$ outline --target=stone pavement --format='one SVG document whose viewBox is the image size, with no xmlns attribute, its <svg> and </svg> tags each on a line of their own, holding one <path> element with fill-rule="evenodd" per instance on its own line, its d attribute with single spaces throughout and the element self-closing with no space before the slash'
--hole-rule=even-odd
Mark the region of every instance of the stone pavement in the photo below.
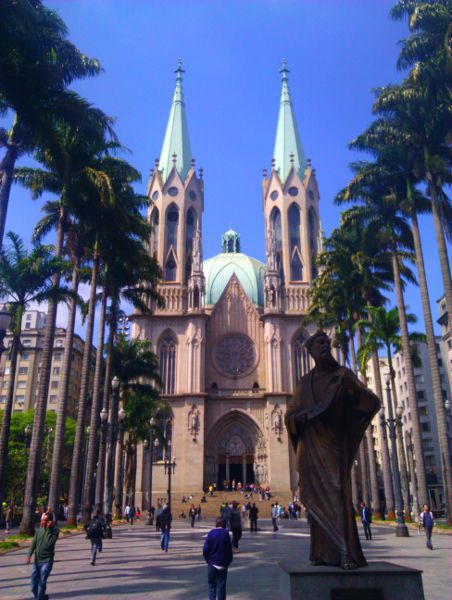
<svg viewBox="0 0 452 600">
<path fill-rule="evenodd" d="M 94 568 L 89 563 L 89 541 L 82 535 L 67 538 L 58 542 L 54 567 L 47 588 L 51 600 L 78 598 L 88 600 L 125 600 L 131 598 L 162 600 L 198 600 L 207 598 L 207 570 L 201 554 L 204 537 L 211 526 L 211 522 L 201 521 L 192 530 L 187 523 L 176 520 L 171 535 L 169 554 L 161 553 L 158 534 L 141 523 L 132 527 L 122 526 L 114 529 L 114 539 L 105 541 L 104 550 Z M 256 533 L 244 532 L 240 545 L 241 552 L 235 556 L 228 575 L 228 598 L 232 600 L 278 600 L 279 574 L 277 562 L 298 557 L 301 562 L 308 562 L 309 534 L 305 521 L 292 524 L 273 534 L 269 520 L 263 520 L 260 524 L 262 529 Z M 375 527 L 373 541 L 362 540 L 367 560 L 384 560 L 411 567 L 422 569 L 426 600 L 447 600 L 452 586 L 451 570 L 452 536 L 437 535 L 433 537 L 434 551 L 426 550 L 424 536 L 415 533 L 408 538 L 396 538 L 394 530 L 386 527 Z M 0 556 L 0 599 L 5 600 L 30 599 L 29 580 L 31 566 L 25 565 L 26 550 Z M 396 589 L 394 599 L 399 597 Z"/>
</svg>

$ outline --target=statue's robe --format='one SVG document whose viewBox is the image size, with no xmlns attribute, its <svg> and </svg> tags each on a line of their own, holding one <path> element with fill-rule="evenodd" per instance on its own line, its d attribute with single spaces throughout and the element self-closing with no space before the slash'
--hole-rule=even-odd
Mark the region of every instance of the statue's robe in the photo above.
<svg viewBox="0 0 452 600">
<path fill-rule="evenodd" d="M 311 543 L 310 560 L 329 565 L 343 565 L 348 559 L 360 566 L 366 566 L 358 535 L 351 493 L 351 470 L 361 441 L 367 427 L 380 407 L 380 399 L 361 383 L 351 370 L 339 366 L 331 371 L 319 371 L 315 368 L 303 377 L 288 407 L 285 419 L 291 442 L 295 450 L 300 481 L 300 499 L 308 510 L 311 530 Z M 343 378 L 346 373 L 349 383 L 346 390 L 343 384 Z M 305 416 L 306 420 L 301 423 L 296 417 Z"/>
</svg>

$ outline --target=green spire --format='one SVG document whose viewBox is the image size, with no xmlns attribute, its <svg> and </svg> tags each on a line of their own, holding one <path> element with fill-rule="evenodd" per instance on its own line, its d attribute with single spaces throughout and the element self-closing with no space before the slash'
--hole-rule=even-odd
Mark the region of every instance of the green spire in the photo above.
<svg viewBox="0 0 452 600">
<path fill-rule="evenodd" d="M 184 182 L 192 163 L 192 153 L 188 130 L 182 86 L 182 75 L 184 71 L 182 68 L 182 61 L 179 59 L 176 71 L 176 85 L 169 118 L 159 161 L 159 170 L 165 183 L 173 166 L 174 163 L 181 177 Z"/>
<path fill-rule="evenodd" d="M 299 135 L 288 84 L 288 71 L 285 58 L 283 59 L 280 71 L 282 78 L 282 86 L 278 121 L 274 152 L 273 156 L 275 168 L 278 172 L 282 181 L 285 181 L 293 164 L 298 172 L 302 177 L 306 167 L 306 161 L 301 141 Z"/>
</svg>

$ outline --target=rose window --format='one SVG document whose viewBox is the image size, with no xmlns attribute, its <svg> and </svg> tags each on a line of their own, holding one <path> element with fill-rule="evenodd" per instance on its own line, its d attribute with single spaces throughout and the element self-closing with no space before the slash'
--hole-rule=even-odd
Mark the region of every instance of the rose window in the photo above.
<svg viewBox="0 0 452 600">
<path fill-rule="evenodd" d="M 216 346 L 214 354 L 214 360 L 218 369 L 228 376 L 244 376 L 252 370 L 256 361 L 256 352 L 254 343 L 249 337 L 239 334 L 231 334 L 222 338 Z"/>
</svg>

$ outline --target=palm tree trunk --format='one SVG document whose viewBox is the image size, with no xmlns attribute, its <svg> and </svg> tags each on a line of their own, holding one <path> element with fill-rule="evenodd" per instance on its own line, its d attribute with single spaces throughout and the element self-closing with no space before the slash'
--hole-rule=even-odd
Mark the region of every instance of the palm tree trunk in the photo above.
<svg viewBox="0 0 452 600">
<path fill-rule="evenodd" d="M 387 515 L 389 519 L 395 519 L 394 495 L 391 475 L 389 449 L 386 428 L 386 426 L 382 426 L 381 419 L 378 419 L 378 427 L 379 443 L 381 452 L 382 472 L 383 482 L 385 497 Z M 377 394 L 382 401 L 383 398 L 383 394 L 380 369 L 379 366 L 378 355 L 373 353 L 372 360 L 372 364 Z"/>
<path fill-rule="evenodd" d="M 418 506 L 428 501 L 428 495 L 426 481 L 424 458 L 421 431 L 417 403 L 413 366 L 411 357 L 409 335 L 399 266 L 397 253 L 394 246 L 392 249 L 392 263 L 397 302 L 400 324 L 402 344 L 402 350 L 405 363 L 408 387 L 409 407 L 411 414 L 411 420 L 413 435 L 413 441 L 418 487 L 412 499 L 417 511 Z"/>
<path fill-rule="evenodd" d="M 10 432 L 12 411 L 13 411 L 18 354 L 20 342 L 20 324 L 22 317 L 22 310 L 19 308 L 16 318 L 21 320 L 15 322 L 19 324 L 19 333 L 17 333 L 17 324 L 16 324 L 14 336 L 9 358 L 10 358 L 10 373 L 8 391 L 5 407 L 3 413 L 3 418 L 0 435 L 0 507 L 2 506 L 2 502 L 5 498 L 5 478 L 8 459 L 8 447 Z"/>
<path fill-rule="evenodd" d="M 0 188 L 0 250 L 2 249 L 7 215 L 10 193 L 14 175 L 14 168 L 19 153 L 17 145 L 13 140 L 15 128 L 17 121 L 17 117 L 16 115 L 13 127 L 10 134 L 6 153 L 0 166 L 2 172 Z"/>
<path fill-rule="evenodd" d="M 427 171 L 428 187 L 429 193 L 431 200 L 434 225 L 438 248 L 439 256 L 447 309 L 449 316 L 449 328 L 452 329 L 452 283 L 450 267 L 442 222 L 438 200 L 437 190 L 433 180 L 433 175 Z"/>
<path fill-rule="evenodd" d="M 104 495 L 104 515 L 110 514 L 112 510 L 115 464 L 115 455 L 114 448 L 116 443 L 117 425 L 118 400 L 119 393 L 112 394 L 112 401 L 110 407 L 111 367 L 111 361 L 114 338 L 116 331 L 117 303 L 117 296 L 112 292 L 109 321 L 109 330 L 104 385 L 104 406 L 109 404 L 108 418 L 109 434 L 106 467 L 106 477 Z"/>
<path fill-rule="evenodd" d="M 92 353 L 92 344 L 95 310 L 97 285 L 99 266 L 99 257 L 96 253 L 93 259 L 89 302 L 85 343 L 82 362 L 81 383 L 78 406 L 76 430 L 73 452 L 69 496 L 67 525 L 76 525 L 76 521 L 78 509 L 78 501 L 81 482 L 80 475 L 80 464 L 83 451 L 83 441 L 86 416 Z M 96 429 L 88 435 L 96 437 Z"/>
<path fill-rule="evenodd" d="M 61 488 L 61 478 L 64 450 L 64 441 L 66 425 L 69 383 L 71 374 L 74 331 L 77 303 L 74 297 L 70 302 L 65 341 L 65 345 L 62 368 L 61 385 L 59 392 L 57 415 L 53 450 L 52 465 L 49 493 L 49 504 L 57 514 Z M 80 261 L 78 257 L 75 260 L 72 273 L 71 289 L 75 294 L 78 292 L 79 280 L 79 265 Z"/>
<path fill-rule="evenodd" d="M 93 387 L 93 397 L 90 422 L 90 431 L 93 434 L 89 436 L 85 481 L 83 514 L 85 524 L 90 518 L 92 507 L 92 495 L 97 445 L 97 433 L 100 416 L 100 403 L 101 399 L 100 392 L 101 375 L 103 362 L 103 350 L 107 296 L 104 290 L 102 296 L 99 323 L 99 328 L 98 343 L 96 355 L 96 362 Z M 97 473 L 97 477 L 100 478 L 100 462 L 99 460 Z"/>
<path fill-rule="evenodd" d="M 50 376 L 57 310 L 58 304 L 49 300 L 40 366 L 40 377 L 35 405 L 35 410 L 27 471 L 22 521 L 20 527 L 20 534 L 32 535 L 34 531 L 34 520 L 36 497 L 39 482 L 41 453 L 44 434 Z M 63 208 L 61 207 L 55 249 L 55 256 L 62 257 L 66 216 Z M 56 274 L 53 278 L 54 287 L 60 284 L 60 275 Z"/>
<path fill-rule="evenodd" d="M 372 511 L 375 518 L 381 518 L 381 514 L 379 494 L 379 489 L 377 473 L 377 464 L 374 447 L 374 442 L 372 430 L 372 424 L 370 424 L 366 430 L 367 449 L 369 469 L 371 504 Z M 357 367 L 357 363 L 356 354 L 354 346 L 354 341 L 351 332 L 351 342 L 350 346 L 352 355 L 352 363 L 356 374 L 359 378 L 359 371 Z M 362 338 L 360 329 L 358 328 L 357 334 L 359 347 L 362 345 Z"/>
<path fill-rule="evenodd" d="M 416 212 L 413 210 L 411 216 L 418 274 L 422 303 L 423 313 L 426 331 L 428 356 L 433 388 L 433 394 L 435 409 L 440 453 L 444 460 L 442 463 L 442 473 L 445 481 L 443 482 L 445 494 L 446 510 L 449 525 L 452 525 L 452 469 L 447 427 L 447 417 L 443 401 L 441 379 L 438 364 L 435 339 L 429 294 L 426 277 L 423 253 L 418 221 Z M 449 314 L 452 315 L 452 309 L 449 309 Z"/>
</svg>

